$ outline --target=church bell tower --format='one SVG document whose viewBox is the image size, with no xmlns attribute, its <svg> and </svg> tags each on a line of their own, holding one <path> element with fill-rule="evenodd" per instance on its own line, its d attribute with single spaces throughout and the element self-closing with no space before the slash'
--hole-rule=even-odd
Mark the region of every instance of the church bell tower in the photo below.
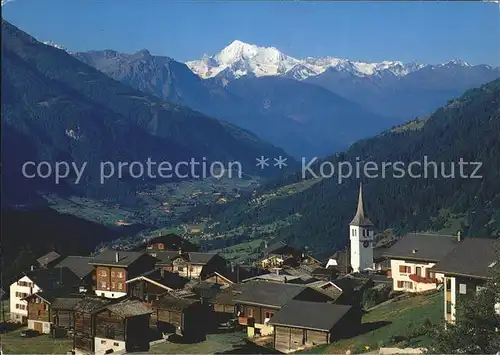
<svg viewBox="0 0 500 355">
<path fill-rule="evenodd" d="M 350 254 L 351 266 L 354 272 L 359 272 L 364 270 L 373 268 L 373 258 L 374 232 L 373 223 L 365 216 L 363 202 L 363 195 L 362 184 L 360 184 L 358 202 L 356 214 L 350 223 Z"/>
</svg>

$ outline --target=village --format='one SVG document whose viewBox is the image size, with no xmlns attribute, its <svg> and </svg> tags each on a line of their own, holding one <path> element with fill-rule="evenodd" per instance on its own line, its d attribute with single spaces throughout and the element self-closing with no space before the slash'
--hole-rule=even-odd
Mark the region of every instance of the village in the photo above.
<svg viewBox="0 0 500 355">
<path fill-rule="evenodd" d="M 9 286 L 8 317 L 3 324 L 2 347 L 6 353 L 26 342 L 41 339 L 65 339 L 68 351 L 74 354 L 145 353 L 201 353 L 200 349 L 188 350 L 191 345 L 209 343 L 215 333 L 220 339 L 239 338 L 247 347 L 240 350 L 245 353 L 290 353 L 333 344 L 343 339 L 350 339 L 365 331 L 364 313 L 371 307 L 422 294 L 439 295 L 442 308 L 441 319 L 449 323 L 456 322 L 456 305 L 480 291 L 489 278 L 489 271 L 496 265 L 495 240 L 452 235 L 413 233 L 397 238 L 377 240 L 374 226 L 364 211 L 362 185 L 360 187 L 357 208 L 349 225 L 350 245 L 343 251 L 337 251 L 327 260 L 318 260 L 304 251 L 279 241 L 266 244 L 262 258 L 250 265 L 227 261 L 220 253 L 200 250 L 199 246 L 175 234 L 166 234 L 146 239 L 133 250 L 102 250 L 94 256 L 61 255 L 55 250 L 38 258 L 38 265 L 34 265 Z M 176 344 L 169 348 L 164 344 Z"/>
</svg>

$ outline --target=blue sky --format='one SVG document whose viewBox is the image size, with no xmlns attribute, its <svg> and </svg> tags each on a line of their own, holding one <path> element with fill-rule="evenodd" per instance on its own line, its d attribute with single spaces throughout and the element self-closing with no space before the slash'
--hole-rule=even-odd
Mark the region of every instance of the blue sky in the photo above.
<svg viewBox="0 0 500 355">
<path fill-rule="evenodd" d="M 329 55 L 348 59 L 369 61 L 396 60 L 438 63 L 457 58 L 475 64 L 483 63 L 500 66 L 500 10 L 498 4 L 481 2 L 308 2 L 227 1 L 117 0 L 12 0 L 2 7 L 3 17 L 40 40 L 51 40 L 73 51 L 108 49 L 126 52 L 132 52 L 145 48 L 158 55 L 166 55 L 181 61 L 200 58 L 204 53 L 214 54 L 235 39 L 254 44 L 276 47 L 286 54 L 297 57 Z"/>
</svg>

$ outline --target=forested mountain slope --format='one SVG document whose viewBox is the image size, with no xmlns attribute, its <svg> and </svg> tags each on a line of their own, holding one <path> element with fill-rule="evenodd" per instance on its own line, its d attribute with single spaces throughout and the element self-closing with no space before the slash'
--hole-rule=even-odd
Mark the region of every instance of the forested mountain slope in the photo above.
<svg viewBox="0 0 500 355">
<path fill-rule="evenodd" d="M 9 180 L 8 197 L 13 199 L 28 188 L 35 188 L 34 181 L 15 183 L 24 178 L 21 172 L 22 164 L 27 161 L 47 161 L 53 164 L 58 161 L 74 162 L 79 166 L 87 162 L 85 173 L 79 183 L 75 184 L 75 175 L 70 175 L 58 186 L 46 179 L 39 181 L 37 187 L 49 187 L 101 198 L 121 199 L 133 196 L 137 185 L 146 181 L 132 178 L 127 169 L 120 179 L 116 175 L 105 184 L 99 183 L 100 163 L 110 161 L 116 166 L 119 162 L 146 162 L 148 157 L 154 162 L 166 161 L 174 165 L 180 161 L 188 161 L 192 158 L 199 162 L 204 156 L 207 162 L 216 161 L 226 162 L 238 160 L 245 168 L 247 173 L 262 173 L 255 166 L 255 158 L 259 156 L 286 156 L 283 150 L 261 140 L 251 133 L 226 122 L 205 116 L 188 108 L 165 102 L 154 96 L 139 91 L 112 79 L 101 72 L 83 63 L 64 51 L 41 43 L 2 19 L 2 128 L 9 138 L 2 140 L 4 161 L 3 172 Z"/>
<path fill-rule="evenodd" d="M 449 226 L 450 222 L 459 221 L 454 231 L 461 230 L 463 235 L 488 236 L 500 233 L 500 78 L 475 89 L 469 90 L 460 97 L 451 101 L 428 118 L 418 120 L 385 132 L 373 138 L 357 142 L 344 153 L 336 155 L 327 160 L 337 168 L 340 162 L 350 162 L 354 170 L 359 160 L 362 176 L 364 163 L 373 162 L 378 165 L 378 177 L 373 178 L 352 176 L 339 184 L 337 170 L 333 177 L 323 179 L 300 192 L 277 198 L 262 198 L 259 203 L 259 196 L 268 196 L 279 187 L 302 181 L 302 171 L 265 187 L 251 202 L 211 207 L 212 217 L 221 222 L 218 227 L 221 232 L 240 226 L 253 226 L 273 223 L 294 214 L 299 217 L 291 226 L 280 230 L 278 236 L 298 244 L 307 245 L 316 252 L 324 252 L 343 247 L 348 239 L 348 224 L 355 212 L 359 182 L 363 181 L 365 208 L 371 219 L 380 230 L 391 227 L 398 233 L 426 230 L 437 230 Z M 438 175 L 435 179 L 433 165 L 428 168 L 428 176 L 415 177 L 419 172 L 418 166 L 413 168 L 413 179 L 408 173 L 408 164 L 419 161 L 423 167 L 424 160 L 437 162 Z M 407 173 L 402 177 L 393 165 L 386 168 L 385 179 L 381 173 L 382 162 L 399 162 L 404 164 Z M 461 160 L 465 162 L 481 162 L 481 166 L 475 175 L 482 178 L 471 178 L 477 164 L 464 165 L 462 179 L 459 164 Z M 444 175 L 450 175 L 452 163 L 455 167 L 455 178 L 443 178 L 440 163 L 444 163 Z M 314 171 L 319 172 L 321 161 L 314 165 Z M 372 176 L 377 172 L 372 169 L 367 172 Z M 324 173 L 329 173 L 330 169 L 324 169 Z"/>
</svg>

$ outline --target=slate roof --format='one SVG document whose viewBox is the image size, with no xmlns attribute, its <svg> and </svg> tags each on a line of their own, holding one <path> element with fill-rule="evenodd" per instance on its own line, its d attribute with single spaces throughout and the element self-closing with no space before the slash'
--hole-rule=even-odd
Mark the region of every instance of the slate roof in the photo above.
<svg viewBox="0 0 500 355">
<path fill-rule="evenodd" d="M 57 287 L 62 287 L 69 288 L 78 287 L 80 283 L 79 277 L 74 274 L 70 269 L 66 267 L 60 268 L 42 269 L 31 271 L 26 274 L 37 286 L 43 290 L 51 290 Z"/>
<path fill-rule="evenodd" d="M 328 303 L 322 303 L 292 300 L 286 304 L 274 315 L 270 321 L 271 325 L 277 325 L 323 331 L 328 331 L 332 329 L 338 321 L 342 319 L 351 308 L 351 306 Z"/>
<path fill-rule="evenodd" d="M 437 262 L 441 260 L 450 252 L 451 252 L 458 243 L 457 236 L 433 234 L 416 234 L 412 233 L 406 235 L 392 246 L 389 250 L 384 253 L 383 256 L 394 259 L 413 260 L 420 260 L 432 262 Z"/>
<path fill-rule="evenodd" d="M 58 297 L 54 299 L 51 305 L 52 310 L 53 309 L 68 310 L 73 310 L 78 302 L 83 298 L 83 296 L 77 297 L 79 296 L 74 296 L 70 297 Z"/>
<path fill-rule="evenodd" d="M 78 312 L 91 313 L 102 309 L 116 301 L 116 300 L 104 298 L 104 297 L 91 296 L 87 296 L 77 302 L 74 306 L 74 310 Z"/>
<path fill-rule="evenodd" d="M 67 267 L 75 274 L 82 279 L 94 271 L 94 266 L 88 263 L 94 259 L 93 257 L 79 256 L 68 256 L 65 258 L 56 265 L 56 267 Z"/>
<path fill-rule="evenodd" d="M 198 302 L 198 300 L 191 299 L 172 296 L 173 295 L 166 295 L 158 300 L 153 300 L 152 307 L 156 309 L 171 310 L 179 311 L 189 307 L 193 304 Z"/>
<path fill-rule="evenodd" d="M 171 265 L 172 263 L 172 259 L 178 256 L 180 252 L 176 251 L 161 251 L 147 250 L 148 254 L 154 254 L 154 258 L 158 259 L 157 265 Z"/>
<path fill-rule="evenodd" d="M 432 268 L 433 271 L 441 273 L 466 276 L 481 278 L 488 278 L 490 273 L 492 263 L 499 260 L 500 244 L 500 239 L 480 238 L 465 238 L 457 246 Z"/>
<path fill-rule="evenodd" d="M 235 305 L 236 303 L 233 299 L 238 296 L 241 292 L 242 284 L 234 284 L 224 289 L 222 289 L 215 293 L 211 299 L 210 300 L 211 303 L 225 305 Z"/>
<path fill-rule="evenodd" d="M 287 244 L 282 241 L 278 241 L 270 245 L 266 248 L 263 251 L 264 255 L 268 256 L 269 255 L 277 255 L 288 254 L 297 255 L 301 253 L 302 252 L 298 249 Z"/>
<path fill-rule="evenodd" d="M 137 316 L 146 315 L 153 313 L 153 311 L 143 303 L 137 300 L 132 300 L 128 299 L 117 303 L 112 304 L 107 306 L 106 309 L 124 318 L 129 318 Z"/>
<path fill-rule="evenodd" d="M 61 257 L 62 256 L 55 251 L 52 251 L 48 253 L 37 259 L 37 262 L 42 266 L 46 266 L 51 263 L 55 261 Z"/>
<path fill-rule="evenodd" d="M 65 295 L 69 295 L 71 291 L 61 288 L 54 288 L 56 289 L 52 289 L 45 291 L 41 291 L 27 296 L 22 299 L 25 300 L 35 297 L 38 297 L 50 304 L 52 304 L 54 300 L 58 297 Z"/>
<path fill-rule="evenodd" d="M 297 296 L 307 288 L 305 286 L 296 284 L 289 284 L 261 281 L 252 281 L 242 285 L 241 292 L 239 295 L 234 297 L 235 303 L 262 305 L 274 307 L 281 307 L 289 301 Z"/>
<path fill-rule="evenodd" d="M 92 265 L 106 265 L 127 267 L 131 265 L 137 261 L 141 256 L 146 254 L 142 252 L 118 251 L 110 250 L 106 250 L 101 253 L 95 256 L 89 263 Z M 117 252 L 120 260 L 116 263 L 116 256 Z"/>
</svg>

